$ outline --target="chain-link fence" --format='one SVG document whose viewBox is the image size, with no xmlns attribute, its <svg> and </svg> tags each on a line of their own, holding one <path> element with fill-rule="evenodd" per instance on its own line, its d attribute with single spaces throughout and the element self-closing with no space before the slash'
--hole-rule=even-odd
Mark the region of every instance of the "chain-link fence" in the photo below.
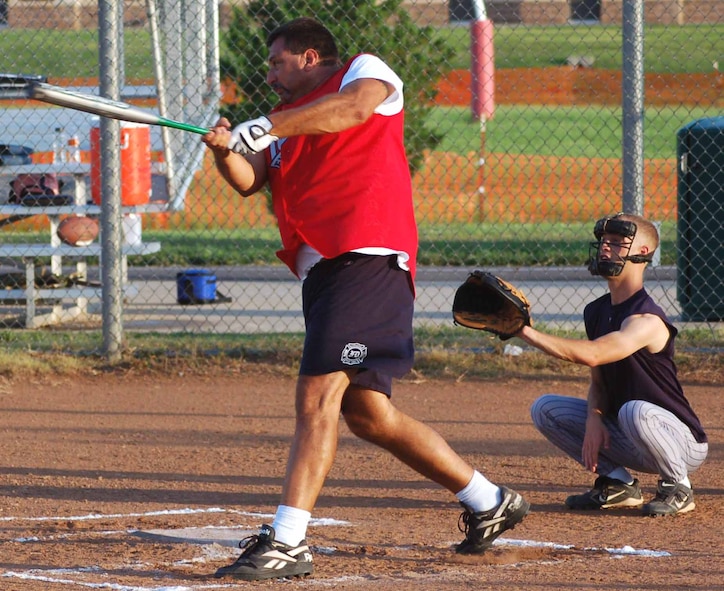
<svg viewBox="0 0 724 591">
<path fill-rule="evenodd" d="M 647 274 L 648 289 L 675 321 L 715 326 L 724 318 L 724 76 L 724 3 L 719 0 L 609 0 L 377 1 L 217 2 L 210 0 L 124 2 L 122 11 L 109 0 L 53 2 L 10 0 L 0 3 L 0 72 L 44 75 L 49 83 L 123 99 L 168 117 L 205 127 L 221 112 L 236 121 L 266 113 L 274 98 L 264 81 L 266 56 L 263 34 L 283 19 L 314 14 L 334 32 L 344 57 L 368 51 L 382 57 L 406 82 L 406 134 L 420 238 L 416 323 L 421 347 L 451 325 L 452 292 L 472 268 L 492 268 L 524 289 L 542 326 L 581 329 L 583 305 L 605 291 L 605 282 L 589 275 L 586 265 L 594 220 L 619 211 L 643 214 L 659 225 L 663 245 Z M 120 123 L 116 147 L 111 123 L 101 125 L 86 113 L 5 97 L 1 114 L 0 221 L 0 327 L 77 326 L 122 326 L 122 330 L 227 334 L 303 332 L 299 283 L 274 256 L 280 242 L 266 193 L 243 199 L 224 183 L 196 135 L 153 126 L 149 130 Z M 63 218 L 79 215 L 106 222 L 99 229 L 119 237 L 120 249 L 91 235 L 91 246 L 67 246 L 57 234 Z M 62 182 L 59 191 L 42 189 L 43 197 L 11 196 L 11 182 L 23 175 Z M 120 290 L 109 296 L 105 268 L 117 264 Z M 104 199 L 112 199 L 115 185 L 122 207 L 103 214 Z M 115 177 L 101 165 L 116 162 Z M 110 341 L 123 338 L 111 330 Z"/>
</svg>

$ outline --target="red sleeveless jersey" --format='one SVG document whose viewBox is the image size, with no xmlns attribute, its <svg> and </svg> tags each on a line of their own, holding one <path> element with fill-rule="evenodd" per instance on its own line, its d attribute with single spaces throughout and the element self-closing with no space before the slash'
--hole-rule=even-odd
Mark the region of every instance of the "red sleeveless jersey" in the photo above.
<svg viewBox="0 0 724 591">
<path fill-rule="evenodd" d="M 403 142 L 404 111 L 392 116 L 372 115 L 365 123 L 337 133 L 288 137 L 277 140 L 266 152 L 268 177 L 283 247 L 276 255 L 296 274 L 296 256 L 303 243 L 318 251 L 325 258 L 333 258 L 347 252 L 366 247 L 378 247 L 408 253 L 411 276 L 414 280 L 418 239 L 413 207 L 410 173 Z M 352 60 L 312 92 L 294 103 L 277 107 L 275 111 L 302 106 L 327 94 L 338 92 L 343 77 L 351 65 Z"/>
</svg>

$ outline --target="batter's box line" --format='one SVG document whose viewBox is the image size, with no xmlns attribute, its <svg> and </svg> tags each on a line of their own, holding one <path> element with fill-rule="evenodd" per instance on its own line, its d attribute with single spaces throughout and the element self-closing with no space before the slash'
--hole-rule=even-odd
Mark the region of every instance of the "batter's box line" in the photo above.
<svg viewBox="0 0 724 591">
<path fill-rule="evenodd" d="M 188 586 L 168 586 L 168 585 L 153 587 L 128 585 L 118 584 L 120 583 L 82 581 L 74 579 L 52 577 L 47 575 L 52 573 L 63 574 L 80 573 L 80 569 L 76 571 L 70 571 L 67 569 L 62 569 L 58 571 L 44 571 L 45 575 L 37 574 L 33 571 L 20 572 L 10 571 L 0 574 L 1 577 L 48 583 L 62 585 L 70 585 L 90 588 L 95 589 L 109 589 L 115 591 L 200 591 L 210 589 L 225 589 L 240 588 L 236 585 L 230 584 L 207 584 Z"/>
<path fill-rule="evenodd" d="M 37 522 L 70 521 L 77 521 L 132 518 L 145 517 L 203 514 L 232 514 L 264 520 L 274 519 L 274 514 L 253 512 L 217 507 L 212 508 L 194 508 L 170 509 L 137 513 L 127 513 L 105 514 L 94 513 L 76 516 L 8 516 L 0 517 L 0 522 L 24 521 Z M 329 518 L 312 518 L 309 523 L 310 526 L 325 526 L 340 525 L 349 526 L 353 524 L 345 521 Z"/>
<path fill-rule="evenodd" d="M 133 518 L 159 516 L 182 515 L 188 515 L 206 513 L 239 513 L 238 511 L 221 508 L 211 508 L 203 509 L 186 508 L 182 509 L 173 509 L 143 512 L 141 513 L 127 513 L 105 514 L 93 513 L 84 515 L 72 516 L 10 516 L 0 517 L 0 522 L 24 521 L 37 522 L 68 521 L 76 521 Z"/>
<path fill-rule="evenodd" d="M 671 552 L 645 549 L 636 549 L 628 545 L 618 548 L 606 548 L 584 547 L 582 551 L 589 552 L 606 552 L 613 555 L 620 556 L 632 555 L 650 557 L 670 557 Z M 562 550 L 571 550 L 575 549 L 575 545 L 560 544 L 549 542 L 538 542 L 530 540 L 502 539 L 498 539 L 494 542 L 494 546 L 534 547 L 541 547 Z"/>
</svg>

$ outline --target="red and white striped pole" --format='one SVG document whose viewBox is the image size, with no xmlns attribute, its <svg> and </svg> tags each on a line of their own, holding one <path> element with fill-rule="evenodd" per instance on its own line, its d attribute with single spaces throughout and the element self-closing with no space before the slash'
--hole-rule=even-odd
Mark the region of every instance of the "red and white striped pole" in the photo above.
<svg viewBox="0 0 724 591">
<path fill-rule="evenodd" d="M 479 120 L 492 118 L 495 110 L 495 79 L 493 33 L 493 22 L 487 18 L 484 0 L 476 0 L 473 7 L 475 12 L 473 21 L 471 25 L 471 56 L 472 106 L 473 116 Z"/>
<path fill-rule="evenodd" d="M 495 80 L 493 34 L 493 22 L 487 18 L 484 0 L 475 0 L 473 4 L 474 14 L 474 19 L 471 25 L 471 75 L 472 115 L 480 124 L 480 146 L 479 173 L 479 209 L 481 222 L 483 218 L 485 189 L 484 182 L 484 168 L 486 152 L 486 128 L 487 120 L 493 117 L 495 109 Z"/>
</svg>

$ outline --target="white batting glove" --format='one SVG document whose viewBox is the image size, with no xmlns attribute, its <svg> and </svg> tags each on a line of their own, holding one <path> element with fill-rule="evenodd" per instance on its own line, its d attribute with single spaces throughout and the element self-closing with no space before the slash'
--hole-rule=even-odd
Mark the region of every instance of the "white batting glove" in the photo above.
<svg viewBox="0 0 724 591">
<path fill-rule="evenodd" d="M 261 151 L 267 148 L 275 141 L 279 139 L 277 136 L 270 134 L 273 125 L 267 117 L 262 116 L 256 119 L 250 120 L 236 126 L 232 131 L 228 146 L 231 151 L 244 155 L 253 154 Z"/>
</svg>

